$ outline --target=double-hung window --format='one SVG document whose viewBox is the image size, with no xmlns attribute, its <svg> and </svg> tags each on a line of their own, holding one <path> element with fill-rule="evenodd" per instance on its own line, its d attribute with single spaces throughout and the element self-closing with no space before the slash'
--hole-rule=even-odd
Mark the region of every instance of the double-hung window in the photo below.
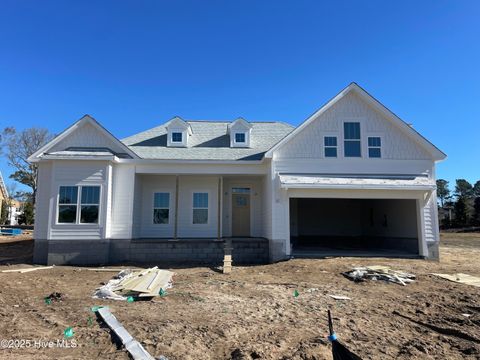
<svg viewBox="0 0 480 360">
<path fill-rule="evenodd" d="M 370 158 L 381 158 L 381 138 L 379 137 L 368 137 L 368 153 Z"/>
<path fill-rule="evenodd" d="M 194 192 L 193 195 L 193 224 L 208 224 L 208 210 L 209 194 L 205 192 Z"/>
<path fill-rule="evenodd" d="M 74 224 L 97 224 L 99 219 L 100 186 L 60 186 L 59 190 L 58 207 L 58 216 L 57 223 Z"/>
<path fill-rule="evenodd" d="M 344 122 L 344 157 L 361 157 L 361 143 L 360 122 Z"/>
<path fill-rule="evenodd" d="M 337 157 L 337 137 L 335 136 L 325 136 L 324 139 L 324 156 L 327 157 Z"/>
<path fill-rule="evenodd" d="M 166 192 L 158 192 L 154 193 L 153 216 L 153 224 L 169 224 L 170 199 L 170 193 Z"/>
</svg>

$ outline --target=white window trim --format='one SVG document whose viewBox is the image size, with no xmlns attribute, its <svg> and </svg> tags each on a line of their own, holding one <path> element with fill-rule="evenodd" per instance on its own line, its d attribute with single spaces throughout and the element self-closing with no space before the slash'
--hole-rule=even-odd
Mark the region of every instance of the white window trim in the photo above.
<svg viewBox="0 0 480 360">
<path fill-rule="evenodd" d="M 341 148 L 341 158 L 344 159 L 353 160 L 353 161 L 366 158 L 365 153 L 366 153 L 365 140 L 365 118 L 344 118 L 341 122 L 340 134 L 339 139 L 341 142 L 340 150 Z M 349 141 L 349 139 L 345 139 L 344 128 L 344 124 L 348 122 L 356 122 L 360 123 L 360 149 L 361 153 L 359 157 L 345 156 L 345 140 Z M 338 151 L 336 155 L 339 155 Z"/>
<path fill-rule="evenodd" d="M 210 225 L 211 221 L 211 209 L 212 199 L 211 192 L 210 190 L 196 189 L 191 191 L 190 202 L 191 200 L 190 223 L 191 225 L 197 227 L 197 226 L 201 227 L 205 227 Z M 194 207 L 193 198 L 195 193 L 207 193 L 208 195 L 208 207 L 206 208 L 201 208 L 197 207 L 197 208 Z M 193 221 L 193 210 L 196 209 L 207 209 L 207 222 L 203 224 L 195 224 Z"/>
<path fill-rule="evenodd" d="M 325 133 L 323 137 L 322 146 L 322 148 L 323 158 L 329 160 L 335 160 L 341 157 L 340 148 L 339 144 L 340 138 L 337 133 L 333 133 L 329 134 L 330 133 Z M 327 157 L 325 151 L 326 148 L 332 148 L 335 146 L 325 146 L 325 138 L 328 137 L 335 137 L 337 140 L 337 147 L 336 145 L 337 152 L 337 156 L 335 157 Z"/>
<path fill-rule="evenodd" d="M 96 184 L 98 183 L 90 184 L 74 184 L 62 183 L 57 185 L 56 202 L 55 221 L 55 225 L 62 226 L 87 226 L 100 227 L 102 222 L 102 202 L 103 188 L 102 184 Z M 58 221 L 59 213 L 59 205 L 75 205 L 73 204 L 59 204 L 60 187 L 77 187 L 77 203 L 75 204 L 77 209 L 76 214 L 76 218 L 75 222 L 63 223 Z M 100 188 L 99 197 L 99 204 L 81 204 L 81 192 L 82 187 L 90 187 L 93 186 L 97 186 Z M 81 205 L 94 205 L 99 207 L 98 212 L 98 219 L 97 223 L 84 223 L 80 222 L 81 216 Z"/>
<path fill-rule="evenodd" d="M 366 156 L 368 159 L 377 160 L 383 159 L 383 154 L 384 150 L 383 148 L 384 144 L 384 140 L 383 135 L 372 133 L 368 133 L 366 136 Z M 381 144 L 380 146 L 369 146 L 368 143 L 368 139 L 372 137 L 376 137 L 380 138 Z M 369 149 L 372 148 L 379 148 L 380 150 L 380 157 L 370 157 L 369 154 Z"/>
<path fill-rule="evenodd" d="M 170 135 L 171 137 L 171 139 L 170 139 L 172 143 L 179 144 L 183 143 L 184 133 L 183 131 L 172 131 Z M 181 134 L 181 136 L 182 140 L 178 141 L 179 140 L 174 140 L 173 135 L 175 134 Z"/>
<path fill-rule="evenodd" d="M 152 191 L 151 198 L 151 221 L 152 225 L 157 226 L 169 226 L 172 216 L 172 200 L 174 201 L 171 190 L 161 189 L 157 189 Z M 169 195 L 169 205 L 168 209 L 169 211 L 168 222 L 164 224 L 154 222 L 154 210 L 157 209 L 166 209 L 168 208 L 160 207 L 155 207 L 154 196 L 155 198 L 155 193 L 168 193 Z"/>
<path fill-rule="evenodd" d="M 245 144 L 246 146 L 247 142 L 247 133 L 242 131 L 236 131 L 238 132 L 234 132 L 234 139 L 233 139 L 235 144 Z M 236 136 L 238 134 L 243 134 L 244 136 L 244 140 L 246 140 L 242 142 L 237 141 Z"/>
</svg>

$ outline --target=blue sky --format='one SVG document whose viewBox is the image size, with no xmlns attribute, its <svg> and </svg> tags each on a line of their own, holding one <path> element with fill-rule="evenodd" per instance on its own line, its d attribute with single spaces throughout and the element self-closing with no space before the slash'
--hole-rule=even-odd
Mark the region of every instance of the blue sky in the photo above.
<svg viewBox="0 0 480 360">
<path fill-rule="evenodd" d="M 3 0 L 0 4 L 0 127 L 14 126 L 20 129 L 40 125 L 57 134 L 84 114 L 89 113 L 120 138 L 155 126 L 177 115 L 187 119 L 232 119 L 241 116 L 249 120 L 279 120 L 297 125 L 349 83 L 355 81 L 449 155 L 448 159 L 438 166 L 437 176 L 451 180 L 465 178 L 472 182 L 480 178 L 480 2 L 476 1 L 211 1 L 51 1 Z M 0 169 L 6 178 L 12 171 L 1 158 Z"/>
</svg>

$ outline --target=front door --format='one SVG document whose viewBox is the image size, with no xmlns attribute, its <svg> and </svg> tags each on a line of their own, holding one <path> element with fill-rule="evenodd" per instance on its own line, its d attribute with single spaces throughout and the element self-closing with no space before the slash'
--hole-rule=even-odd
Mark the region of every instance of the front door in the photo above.
<svg viewBox="0 0 480 360">
<path fill-rule="evenodd" d="M 250 188 L 233 188 L 232 191 L 232 236 L 237 237 L 250 237 Z"/>
</svg>

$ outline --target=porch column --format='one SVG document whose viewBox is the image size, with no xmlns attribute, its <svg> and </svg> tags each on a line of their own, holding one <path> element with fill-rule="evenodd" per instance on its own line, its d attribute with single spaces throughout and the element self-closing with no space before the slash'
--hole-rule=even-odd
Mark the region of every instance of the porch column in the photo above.
<svg viewBox="0 0 480 360">
<path fill-rule="evenodd" d="M 220 176 L 218 180 L 218 199 L 217 220 L 217 238 L 219 241 L 222 237 L 222 227 L 223 199 L 223 176 Z"/>
<path fill-rule="evenodd" d="M 176 175 L 175 182 L 175 210 L 174 215 L 175 213 L 174 222 L 174 240 L 177 240 L 178 226 L 178 211 L 179 213 L 178 204 L 179 184 L 179 177 L 180 176 Z"/>
</svg>

